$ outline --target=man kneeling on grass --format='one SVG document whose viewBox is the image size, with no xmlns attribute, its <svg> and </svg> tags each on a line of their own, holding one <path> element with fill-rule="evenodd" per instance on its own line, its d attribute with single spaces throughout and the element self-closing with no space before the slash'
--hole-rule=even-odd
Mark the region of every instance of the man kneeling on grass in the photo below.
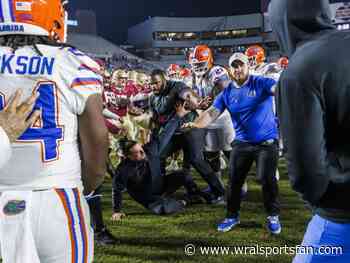
<svg viewBox="0 0 350 263">
<path fill-rule="evenodd" d="M 181 96 L 186 94 L 189 90 L 185 89 L 179 93 L 179 97 L 176 103 L 176 113 L 159 134 L 153 136 L 148 144 L 143 146 L 135 141 L 127 139 L 120 141 L 120 149 L 122 154 L 125 158 L 118 167 L 113 178 L 113 210 L 112 221 L 120 220 L 124 215 L 121 211 L 122 205 L 122 192 L 125 188 L 130 196 L 135 200 L 153 213 L 158 215 L 171 214 L 183 211 L 186 201 L 170 198 L 168 197 L 181 187 L 184 186 L 188 194 L 192 196 L 200 194 L 200 190 L 192 180 L 192 178 L 182 171 L 174 172 L 170 174 L 162 175 L 160 165 L 160 156 L 165 147 L 169 142 L 175 131 L 179 127 L 183 124 L 182 120 L 185 115 L 190 112 L 191 105 L 181 100 Z"/>
</svg>

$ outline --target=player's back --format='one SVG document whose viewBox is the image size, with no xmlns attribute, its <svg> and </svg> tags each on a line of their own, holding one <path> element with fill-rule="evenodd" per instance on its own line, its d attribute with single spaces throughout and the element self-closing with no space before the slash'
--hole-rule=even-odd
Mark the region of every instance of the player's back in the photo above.
<svg viewBox="0 0 350 263">
<path fill-rule="evenodd" d="M 23 91 L 23 97 L 27 98 L 33 91 L 41 93 L 36 102 L 35 108 L 41 110 L 41 118 L 20 137 L 17 142 L 12 145 L 13 154 L 9 162 L 0 171 L 0 190 L 16 190 L 56 188 L 71 188 L 81 186 L 81 164 L 78 141 L 78 116 L 84 112 L 85 104 L 89 95 L 101 92 L 102 79 L 94 69 L 98 69 L 98 65 L 82 53 L 75 49 L 43 45 L 37 45 L 42 54 L 36 51 L 33 46 L 27 46 L 20 48 L 13 52 L 11 48 L 0 47 L 0 110 L 4 107 L 11 95 L 20 87 Z"/>
</svg>

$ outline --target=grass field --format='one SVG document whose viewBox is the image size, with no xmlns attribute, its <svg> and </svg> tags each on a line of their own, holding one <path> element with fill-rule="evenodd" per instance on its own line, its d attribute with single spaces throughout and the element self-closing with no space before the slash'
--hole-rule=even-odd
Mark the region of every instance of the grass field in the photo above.
<svg viewBox="0 0 350 263">
<path fill-rule="evenodd" d="M 281 176 L 279 183 L 280 189 L 281 213 L 282 233 L 278 236 L 271 236 L 265 228 L 266 216 L 263 208 L 261 187 L 254 181 L 254 168 L 249 177 L 249 190 L 247 198 L 242 202 L 241 217 L 241 225 L 227 233 L 218 233 L 215 226 L 225 215 L 223 206 L 196 205 L 188 208 L 184 213 L 172 216 L 155 216 L 150 214 L 142 207 L 135 202 L 125 193 L 124 206 L 123 211 L 128 215 L 122 221 L 114 224 L 109 220 L 111 213 L 111 186 L 109 181 L 105 184 L 103 201 L 104 209 L 104 219 L 109 228 L 119 241 L 118 245 L 107 247 L 95 247 L 95 263 L 175 262 L 215 262 L 219 263 L 226 262 L 232 262 L 236 263 L 251 262 L 262 263 L 266 262 L 281 263 L 291 262 L 293 257 L 286 254 L 269 256 L 259 255 L 238 255 L 230 251 L 227 255 L 224 250 L 217 250 L 218 254 L 202 254 L 200 246 L 273 246 L 282 247 L 287 246 L 291 247 L 300 244 L 308 221 L 312 214 L 305 208 L 303 203 L 297 195 L 291 189 L 287 178 L 285 165 L 282 161 L 279 168 Z M 193 244 L 196 248 L 195 255 L 189 256 L 184 253 L 185 244 Z"/>
</svg>

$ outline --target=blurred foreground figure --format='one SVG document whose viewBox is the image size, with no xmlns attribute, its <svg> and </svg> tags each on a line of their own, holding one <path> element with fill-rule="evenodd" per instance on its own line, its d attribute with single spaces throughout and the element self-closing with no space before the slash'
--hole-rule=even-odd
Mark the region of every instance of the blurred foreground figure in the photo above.
<svg viewBox="0 0 350 263">
<path fill-rule="evenodd" d="M 270 13 L 273 29 L 285 54 L 290 58 L 288 68 L 282 73 L 278 93 L 278 114 L 288 162 L 289 175 L 293 189 L 300 193 L 313 209 L 314 215 L 306 231 L 302 245 L 314 247 L 314 253 L 296 255 L 293 263 L 350 262 L 350 205 L 349 200 L 350 182 L 350 106 L 349 102 L 350 98 L 349 88 L 350 81 L 349 66 L 350 56 L 348 49 L 350 42 L 350 33 L 346 31 L 338 31 L 333 27 L 330 15 L 329 2 L 325 0 L 275 0 L 271 2 Z M 322 246 L 332 246 L 333 250 L 329 254 L 322 253 Z M 337 250 L 333 247 L 342 247 Z"/>
</svg>

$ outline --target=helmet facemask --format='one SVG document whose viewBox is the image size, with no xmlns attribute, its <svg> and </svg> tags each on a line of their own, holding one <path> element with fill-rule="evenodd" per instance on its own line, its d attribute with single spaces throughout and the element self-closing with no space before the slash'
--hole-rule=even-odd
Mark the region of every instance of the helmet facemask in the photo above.
<svg viewBox="0 0 350 263">
<path fill-rule="evenodd" d="M 196 62 L 191 64 L 192 70 L 197 77 L 201 77 L 205 75 L 209 70 L 209 63 L 206 61 L 202 62 Z"/>
</svg>

